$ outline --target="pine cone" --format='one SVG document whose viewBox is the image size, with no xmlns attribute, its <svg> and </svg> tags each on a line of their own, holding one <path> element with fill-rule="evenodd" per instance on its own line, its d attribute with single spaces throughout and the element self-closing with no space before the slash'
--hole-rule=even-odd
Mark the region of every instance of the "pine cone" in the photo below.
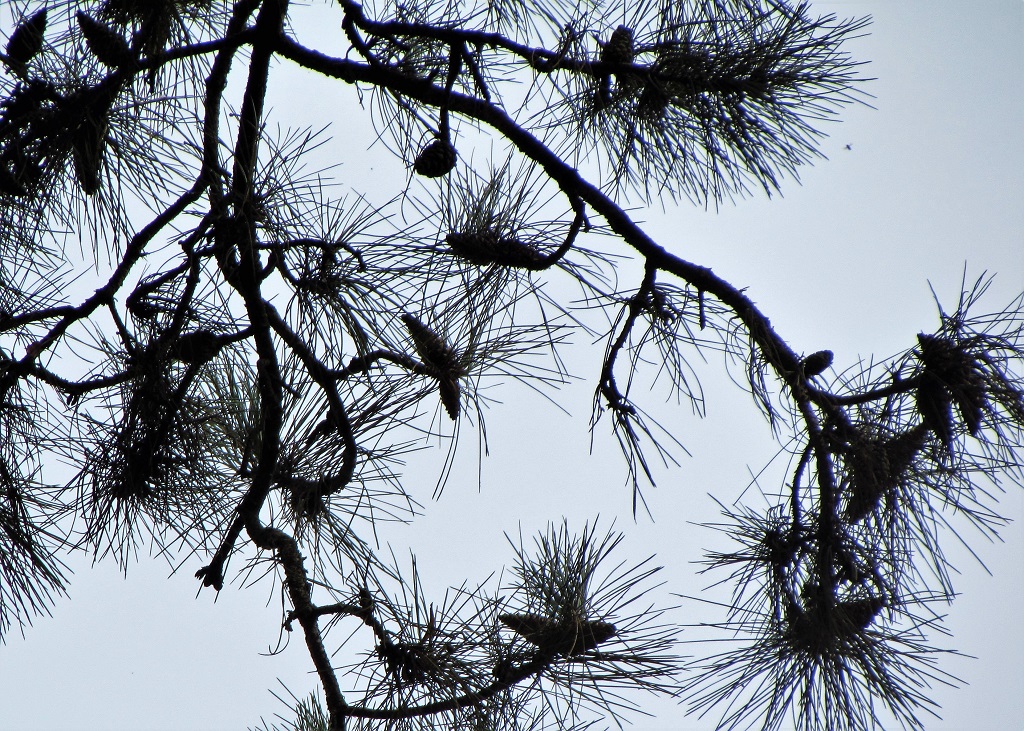
<svg viewBox="0 0 1024 731">
<path fill-rule="evenodd" d="M 624 25 L 619 25 L 612 34 L 608 41 L 603 46 L 600 60 L 605 63 L 616 63 L 625 64 L 632 63 L 634 59 L 633 30 Z M 598 110 L 602 109 L 610 105 L 612 100 L 611 87 L 611 74 L 605 73 L 599 79 L 599 84 L 595 99 L 595 105 Z"/>
<path fill-rule="evenodd" d="M 414 163 L 414 171 L 419 175 L 430 178 L 443 177 L 454 169 L 457 159 L 457 152 L 454 146 L 446 140 L 436 139 L 420 152 Z"/>
<path fill-rule="evenodd" d="M 962 384 L 952 392 L 952 396 L 955 401 L 960 415 L 972 436 L 976 436 L 980 428 L 986 402 L 985 388 L 976 379 Z"/>
<path fill-rule="evenodd" d="M 47 23 L 47 9 L 45 8 L 20 23 L 10 37 L 5 50 L 10 65 L 18 70 L 22 70 L 28 62 L 40 52 L 43 46 L 44 35 Z"/>
<path fill-rule="evenodd" d="M 840 630 L 846 633 L 864 631 L 886 605 L 885 599 L 878 597 L 869 598 L 842 602 L 836 605 L 835 612 Z"/>
<path fill-rule="evenodd" d="M 88 116 L 82 120 L 76 131 L 72 141 L 72 157 L 76 177 L 84 192 L 88 195 L 95 195 L 100 189 L 100 172 L 106 140 L 107 126 L 107 120 L 105 115 L 98 119 Z"/>
<path fill-rule="evenodd" d="M 592 649 L 616 635 L 616 628 L 610 623 L 599 621 L 556 621 L 534 614 L 525 613 L 521 614 L 503 614 L 498 617 L 499 621 L 545 653 L 570 656 L 579 654 Z"/>
<path fill-rule="evenodd" d="M 212 359 L 219 351 L 222 346 L 221 337 L 208 330 L 201 329 L 181 335 L 171 346 L 170 353 L 174 359 L 190 364 L 203 363 Z"/>
<path fill-rule="evenodd" d="M 417 353 L 424 364 L 441 374 L 456 378 L 464 375 L 456 352 L 436 333 L 412 315 L 403 314 L 401 319 L 406 326 L 412 338 Z"/>
<path fill-rule="evenodd" d="M 634 37 L 633 30 L 624 25 L 619 25 L 612 34 L 602 50 L 601 61 L 608 63 L 632 63 L 634 59 L 634 49 L 633 45 Z"/>
<path fill-rule="evenodd" d="M 923 445 L 928 429 L 921 424 L 886 441 L 864 440 L 851 446 L 853 450 L 849 458 L 849 493 L 843 515 L 845 522 L 856 523 L 876 510 L 882 497 L 891 493 L 899 484 Z"/>
<path fill-rule="evenodd" d="M 940 388 L 946 395 L 946 400 L 956 403 L 957 409 L 970 434 L 976 435 L 980 428 L 986 403 L 986 391 L 984 381 L 977 362 L 965 348 L 957 345 L 950 339 L 921 333 L 917 336 L 920 348 L 918 355 L 924 366 L 923 379 L 930 381 L 926 389 L 936 394 Z M 941 404 L 936 404 L 933 418 L 937 418 Z M 952 414 L 947 417 L 951 426 L 945 431 L 951 431 Z M 942 435 L 943 431 L 937 430 L 937 434 Z M 948 436 L 944 440 L 948 447 Z"/>
<path fill-rule="evenodd" d="M 134 63 L 135 59 L 127 42 L 118 32 L 94 19 L 80 10 L 75 16 L 89 49 L 97 59 L 107 66 L 114 68 L 128 67 Z"/>
<path fill-rule="evenodd" d="M 511 268 L 536 269 L 541 268 L 547 258 L 531 245 L 524 243 L 513 237 L 500 237 L 492 231 L 477 232 L 448 234 L 446 241 L 455 254 L 477 265 L 484 266 L 495 264 Z"/>
<path fill-rule="evenodd" d="M 822 350 L 811 354 L 802 360 L 802 366 L 805 377 L 810 378 L 817 376 L 824 372 L 833 363 L 834 353 L 830 350 Z"/>
<path fill-rule="evenodd" d="M 439 395 L 441 402 L 452 420 L 457 420 L 460 410 L 460 395 L 461 391 L 459 383 L 455 378 L 441 377 L 438 380 Z"/>
<path fill-rule="evenodd" d="M 952 421 L 951 398 L 942 381 L 936 374 L 926 369 L 922 375 L 916 394 L 916 404 L 923 423 L 927 428 L 934 432 L 936 436 L 948 450 L 952 439 Z"/>
<path fill-rule="evenodd" d="M 980 427 L 986 401 L 986 392 L 977 361 L 963 348 L 958 346 L 948 339 L 922 333 L 917 336 L 920 347 L 919 356 L 927 372 L 933 373 L 942 381 L 956 405 L 962 419 L 972 435 L 976 435 Z"/>
</svg>

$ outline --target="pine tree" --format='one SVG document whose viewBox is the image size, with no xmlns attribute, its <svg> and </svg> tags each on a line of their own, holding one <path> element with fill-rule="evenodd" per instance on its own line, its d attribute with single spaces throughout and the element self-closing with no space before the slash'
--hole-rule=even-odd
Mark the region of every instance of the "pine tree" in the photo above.
<svg viewBox="0 0 1024 731">
<path fill-rule="evenodd" d="M 623 4 L 532 0 L 526 3 L 336 3 L 339 37 L 331 47 L 312 48 L 289 0 L 65 0 L 20 7 L 5 48 L 0 105 L 0 637 L 25 626 L 69 587 L 63 558 L 80 550 L 126 565 L 142 545 L 179 558 L 210 593 L 259 566 L 284 589 L 283 626 L 301 635 L 324 697 L 294 698 L 295 729 L 583 729 L 596 717 L 629 721 L 641 692 L 686 699 L 689 711 L 721 710 L 723 728 L 875 729 L 886 713 L 907 728 L 922 728 L 932 704 L 927 683 L 946 679 L 929 638 L 937 619 L 928 607 L 956 596 L 942 527 L 958 521 L 991 538 L 1001 525 L 994 488 L 1022 483 L 1024 299 L 991 314 L 978 309 L 990 279 L 966 282 L 957 306 L 895 357 L 837 369 L 831 349 L 801 356 L 744 289 L 664 248 L 637 223 L 636 202 L 718 204 L 756 188 L 773 194 L 820 154 L 818 124 L 861 98 L 862 74 L 844 45 L 868 26 L 782 0 L 668 0 Z M 609 427 L 623 454 L 636 513 L 661 461 L 673 461 L 677 427 L 655 422 L 639 379 L 652 368 L 698 413 L 704 402 L 692 363 L 713 354 L 742 364 L 748 393 L 793 461 L 766 510 L 736 503 L 715 526 L 735 547 L 706 555 L 707 570 L 734 590 L 718 629 L 730 649 L 689 658 L 670 594 L 658 594 L 658 569 L 622 558 L 623 534 L 588 521 L 577 533 L 557 517 L 535 540 L 513 540 L 514 562 L 499 581 L 428 596 L 417 574 L 387 559 L 374 540 L 378 520 L 414 518 L 421 480 L 401 473 L 403 459 L 440 441 L 453 447 L 462 428 L 479 430 L 505 379 L 545 392 L 571 378 L 562 354 L 577 340 L 604 342 L 594 377 L 593 434 Z M 380 204 L 356 178 L 347 197 L 328 178 L 346 173 L 315 132 L 280 131 L 268 100 L 271 78 L 308 74 L 360 98 L 337 124 L 372 123 L 381 149 L 403 161 L 407 174 Z M 359 653 L 351 665 L 335 661 L 342 645 Z"/>
</svg>

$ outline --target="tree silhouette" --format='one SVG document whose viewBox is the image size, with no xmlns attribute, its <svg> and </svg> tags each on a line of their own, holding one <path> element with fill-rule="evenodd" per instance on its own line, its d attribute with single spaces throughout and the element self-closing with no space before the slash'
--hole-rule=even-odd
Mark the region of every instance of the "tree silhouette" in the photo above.
<svg viewBox="0 0 1024 731">
<path fill-rule="evenodd" d="M 706 206 L 759 189 L 770 194 L 818 155 L 818 125 L 858 98 L 859 69 L 842 46 L 867 26 L 775 0 L 701 0 L 576 6 L 556 0 L 451 4 L 338 2 L 340 46 L 323 52 L 299 41 L 287 0 L 108 0 L 23 7 L 3 53 L 0 140 L 0 633 L 27 623 L 67 587 L 62 558 L 78 550 L 126 563 L 143 544 L 197 565 L 202 586 L 220 592 L 233 562 L 249 580 L 279 581 L 287 598 L 283 627 L 303 636 L 324 699 L 296 699 L 296 728 L 583 728 L 595 716 L 628 717 L 639 691 L 682 697 L 695 711 L 718 710 L 724 727 L 873 728 L 892 716 L 905 727 L 922 728 L 933 683 L 948 680 L 928 639 L 954 590 L 943 545 L 969 528 L 992 537 L 1000 527 L 997 492 L 1021 481 L 1022 298 L 992 314 L 978 309 L 989 279 L 966 282 L 957 306 L 899 356 L 833 374 L 830 350 L 800 356 L 743 290 L 661 246 L 638 225 L 627 204 L 682 200 Z M 481 429 L 494 381 L 515 379 L 546 393 L 571 377 L 562 355 L 579 332 L 604 341 L 590 427 L 598 439 L 609 427 L 623 452 L 637 512 L 658 461 L 672 462 L 681 444 L 645 410 L 644 373 L 667 377 L 680 401 L 700 411 L 704 399 L 692 360 L 720 352 L 734 365 L 791 464 L 770 508 L 725 506 L 719 528 L 736 546 L 706 555 L 707 569 L 734 591 L 719 625 L 691 628 L 728 641 L 728 650 L 683 660 L 678 622 L 648 594 L 658 581 L 654 564 L 619 559 L 620 534 L 587 523 L 579 533 L 558 521 L 536 538 L 514 540 L 515 562 L 504 580 L 426 596 L 417 574 L 380 555 L 370 537 L 377 522 L 412 519 L 416 497 L 400 470 L 405 457 L 429 444 L 454 444 L 463 423 Z M 410 171 L 381 202 L 371 189 L 339 194 L 315 131 L 275 130 L 267 101 L 271 70 L 320 76 L 361 95 L 341 124 L 368 117 L 382 142 Z M 339 646 L 356 647 L 351 665 L 334 659 Z"/>
</svg>

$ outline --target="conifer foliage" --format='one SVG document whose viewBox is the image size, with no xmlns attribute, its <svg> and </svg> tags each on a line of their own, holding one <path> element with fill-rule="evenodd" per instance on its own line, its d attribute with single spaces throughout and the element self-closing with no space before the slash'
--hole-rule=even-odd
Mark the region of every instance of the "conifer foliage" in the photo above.
<svg viewBox="0 0 1024 731">
<path fill-rule="evenodd" d="M 994 488 L 1022 483 L 1024 300 L 987 314 L 980 303 L 990 280 L 965 281 L 960 301 L 897 357 L 836 370 L 830 349 L 800 356 L 742 288 L 660 246 L 635 220 L 636 203 L 714 203 L 758 189 L 771 194 L 818 156 L 819 124 L 858 99 L 860 71 L 844 45 L 867 27 L 787 0 L 480 1 L 333 1 L 339 34 L 327 48 L 309 46 L 290 0 L 53 0 L 15 2 L 0 67 L 0 637 L 28 624 L 68 588 L 63 558 L 77 550 L 126 564 L 142 545 L 176 557 L 213 593 L 239 574 L 277 577 L 285 591 L 284 627 L 301 634 L 323 694 L 295 702 L 296 729 L 576 729 L 595 721 L 629 722 L 649 692 L 681 699 L 681 712 L 719 712 L 723 728 L 868 729 L 889 722 L 923 729 L 933 683 L 945 680 L 929 639 L 938 619 L 927 607 L 956 595 L 943 543 L 996 534 L 1001 524 Z M 637 507 L 656 460 L 670 462 L 677 437 L 650 417 L 633 377 L 652 364 L 699 413 L 703 396 L 689 363 L 715 351 L 743 364 L 750 396 L 794 461 L 769 510 L 733 506 L 716 525 L 735 548 L 706 555 L 707 570 L 734 592 L 715 629 L 722 644 L 680 645 L 682 625 L 670 606 L 687 587 L 661 587 L 653 563 L 626 561 L 620 533 L 556 520 L 534 540 L 513 542 L 514 564 L 497 581 L 428 596 L 417 574 L 383 557 L 374 539 L 374 521 L 414 518 L 415 484 L 399 471 L 407 454 L 478 428 L 509 379 L 549 394 L 572 377 L 561 354 L 573 342 L 595 342 L 593 437 L 619 443 Z M 276 73 L 355 90 L 342 123 L 373 125 L 378 150 L 406 167 L 384 200 L 353 178 L 318 134 L 277 125 L 267 92 Z"/>
</svg>

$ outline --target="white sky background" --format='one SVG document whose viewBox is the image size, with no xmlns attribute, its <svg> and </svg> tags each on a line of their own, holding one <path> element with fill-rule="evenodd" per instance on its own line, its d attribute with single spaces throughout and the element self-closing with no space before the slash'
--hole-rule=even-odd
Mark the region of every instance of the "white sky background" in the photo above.
<svg viewBox="0 0 1024 731">
<path fill-rule="evenodd" d="M 876 109 L 850 108 L 827 128 L 826 159 L 783 186 L 783 197 L 755 197 L 708 212 L 688 205 L 636 213 L 656 240 L 689 260 L 706 266 L 750 294 L 796 351 L 835 350 L 837 370 L 873 355 L 884 358 L 914 345 L 916 333 L 938 326 L 928 280 L 946 304 L 954 306 L 964 265 L 971 281 L 984 270 L 998 273 L 986 304 L 998 310 L 1024 288 L 1024 45 L 1024 4 L 1019 0 L 944 2 L 831 2 L 812 5 L 816 12 L 875 17 L 869 36 L 849 47 L 863 61 Z M 710 416 L 701 422 L 682 406 L 668 420 L 694 456 L 645 493 L 655 520 L 642 515 L 633 523 L 621 459 L 608 430 L 599 428 L 592 456 L 587 428 L 601 350 L 591 350 L 575 372 L 586 381 L 558 395 L 571 419 L 522 389 L 511 389 L 487 414 L 491 455 L 482 461 L 483 491 L 477 492 L 474 435 L 467 428 L 461 456 L 465 461 L 437 503 L 429 501 L 437 472 L 410 475 L 406 487 L 423 502 L 427 515 L 409 529 L 387 531 L 399 556 L 414 546 L 424 580 L 440 599 L 447 585 L 481 580 L 513 559 L 502 532 L 530 537 L 564 514 L 577 529 L 597 515 L 626 533 L 623 548 L 640 559 L 656 552 L 670 591 L 697 594 L 708 580 L 694 576 L 694 562 L 717 537 L 691 523 L 714 519 L 717 510 L 707 493 L 731 503 L 774 452 L 766 424 L 742 391 L 718 376 L 720 362 L 703 369 Z M 311 689 L 310 662 L 299 634 L 280 657 L 262 656 L 278 640 L 279 597 L 266 586 L 246 589 L 230 583 L 218 598 L 207 588 L 196 599 L 198 559 L 169 579 L 164 560 L 144 558 L 122 578 L 112 562 L 90 569 L 87 560 L 76 560 L 69 598 L 0 649 L 0 729 L 222 729 L 250 727 L 284 709 L 268 692 L 279 677 L 300 695 Z M 1000 545 L 974 541 L 994 577 L 948 543 L 958 569 L 960 597 L 948 611 L 952 639 L 934 636 L 931 641 L 977 657 L 952 660 L 943 667 L 970 683 L 965 689 L 936 691 L 945 720 L 925 723 L 928 729 L 1024 729 L 1024 624 L 1020 620 L 1024 558 L 1024 492 L 1015 490 L 1000 505 L 1014 520 Z M 344 116 L 348 95 L 310 94 L 292 83 L 296 76 L 284 62 L 277 71 L 275 113 L 310 112 L 363 125 L 367 115 Z M 681 707 L 658 703 L 654 719 L 635 718 L 635 729 L 713 729 L 714 719 L 685 718 Z M 392 164 L 380 147 L 342 167 L 337 177 L 362 182 Z M 333 7 L 317 5 L 326 33 L 340 33 Z M 651 406 L 666 392 L 654 391 Z"/>
</svg>

